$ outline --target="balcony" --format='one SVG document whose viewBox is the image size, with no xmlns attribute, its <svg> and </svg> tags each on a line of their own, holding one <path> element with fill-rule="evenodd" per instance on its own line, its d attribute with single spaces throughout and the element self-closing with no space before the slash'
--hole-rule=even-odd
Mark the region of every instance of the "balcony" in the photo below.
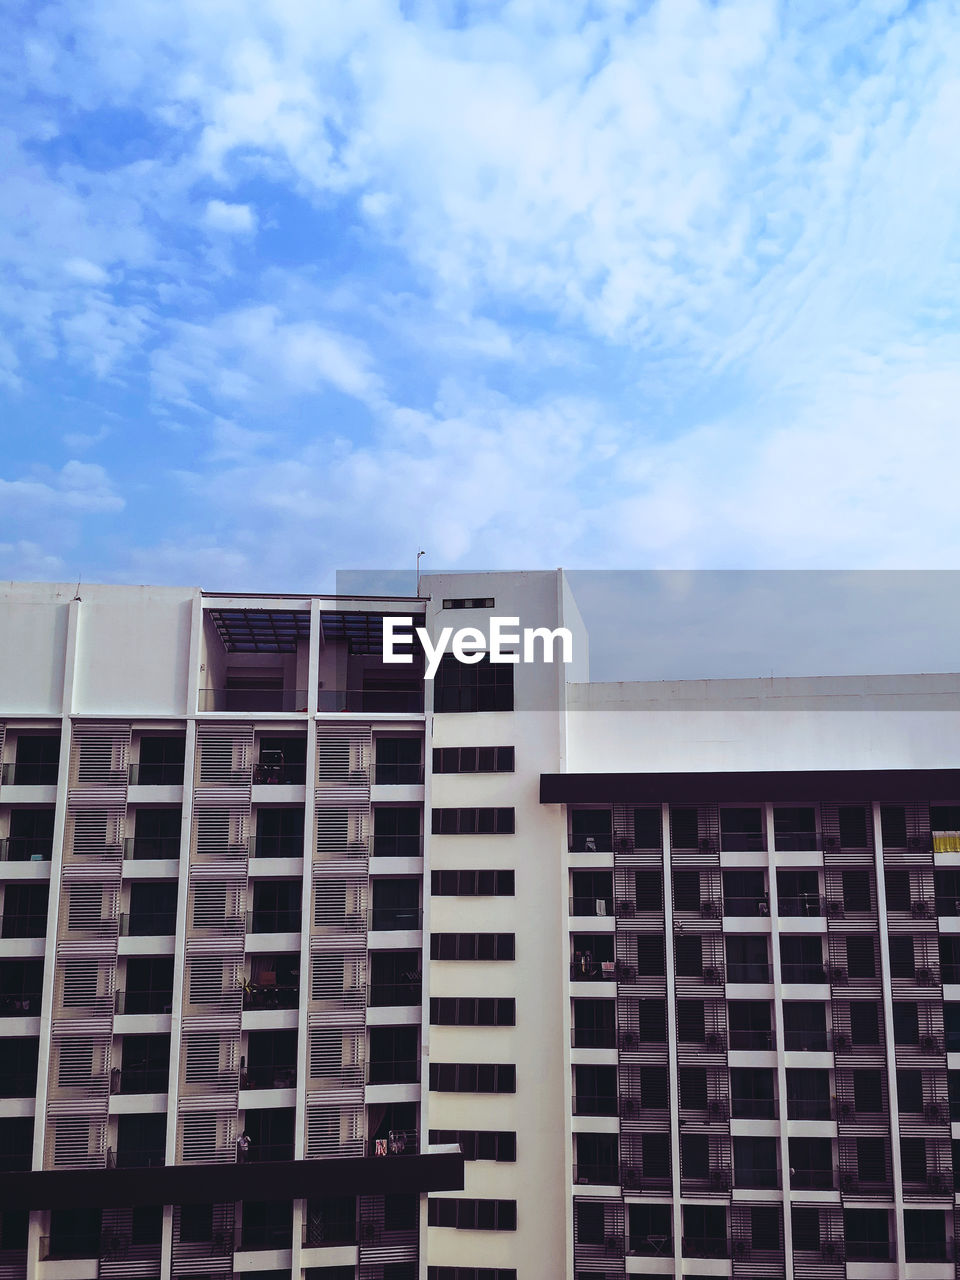
<svg viewBox="0 0 960 1280">
<path fill-rule="evenodd" d="M 90 1259 L 95 1259 L 100 1256 L 100 1234 L 84 1233 L 82 1234 L 58 1234 L 57 1236 L 41 1237 L 39 1243 L 39 1261 Z"/>
<path fill-rule="evenodd" d="M 337 1245 L 356 1245 L 358 1236 L 355 1218 L 339 1220 L 335 1219 L 312 1219 L 309 1214 L 303 1224 L 302 1233 L 302 1243 L 305 1248 L 323 1247 Z"/>
<path fill-rule="evenodd" d="M 825 965 L 813 963 L 801 963 L 797 964 L 781 964 L 781 981 L 785 984 L 822 984 L 828 982 L 828 973 Z"/>
<path fill-rule="evenodd" d="M 253 785 L 304 785 L 306 780 L 306 766 L 304 762 L 276 762 L 263 761 L 253 764 Z"/>
<path fill-rule="evenodd" d="M 571 1044 L 573 1048 L 586 1049 L 611 1049 L 616 1048 L 616 1031 L 614 1027 L 579 1027 L 573 1026 L 571 1030 Z"/>
<path fill-rule="evenodd" d="M 613 897 L 609 898 L 581 897 L 570 897 L 568 901 L 569 916 L 601 917 L 612 917 L 614 913 Z M 622 914 L 619 909 L 622 904 L 618 904 L 618 914 Z"/>
<path fill-rule="evenodd" d="M 294 932 L 299 932 L 301 928 L 302 913 L 300 908 L 262 908 L 246 913 L 246 928 L 248 933 L 256 934 Z"/>
<path fill-rule="evenodd" d="M 809 1168 L 805 1169 L 790 1169 L 791 1190 L 833 1190 L 836 1186 L 834 1169 L 830 1168 Z"/>
<path fill-rule="evenodd" d="M 368 1142 L 368 1155 L 377 1157 L 384 1156 L 415 1155 L 419 1153 L 419 1132 L 415 1129 L 390 1129 L 386 1138 L 380 1137 L 371 1137 Z"/>
<path fill-rule="evenodd" d="M 815 894 L 804 894 L 806 895 L 778 897 L 778 916 L 783 917 L 798 918 L 823 917 L 825 910 L 825 899 Z"/>
<path fill-rule="evenodd" d="M 52 856 L 52 837 L 13 836 L 0 840 L 0 862 L 36 862 L 49 861 Z"/>
<path fill-rule="evenodd" d="M 176 911 L 160 911 L 156 912 L 140 912 L 133 914 L 120 914 L 120 935 L 126 937 L 157 937 L 174 936 L 176 932 Z"/>
<path fill-rule="evenodd" d="M 905 1243 L 905 1258 L 907 1262 L 934 1263 L 952 1261 L 953 1255 L 953 1240 L 912 1240 L 908 1238 Z"/>
<path fill-rule="evenodd" d="M 114 1151 L 108 1147 L 107 1156 L 107 1169 L 113 1169 L 156 1168 L 165 1166 L 165 1153 L 163 1149 L 158 1147 L 129 1147 Z"/>
<path fill-rule="evenodd" d="M 244 1158 L 244 1163 L 261 1163 L 294 1161 L 294 1145 L 292 1141 L 285 1143 L 261 1144 L 253 1141 Z M 285 1247 L 265 1244 L 254 1247 Z M 290 1245 L 289 1229 L 287 1235 L 287 1248 Z M 252 1247 L 245 1242 L 243 1248 Z"/>
<path fill-rule="evenodd" d="M 787 1115 L 790 1120 L 830 1121 L 833 1117 L 832 1102 L 830 1098 L 787 1098 Z"/>
<path fill-rule="evenodd" d="M 422 929 L 422 909 L 411 907 L 390 907 L 372 907 L 369 913 L 369 926 L 372 931 L 411 930 L 415 931 Z"/>
<path fill-rule="evenodd" d="M 56 786 L 58 781 L 59 764 L 54 762 L 30 763 L 14 763 L 3 764 L 0 775 L 3 785 L 32 786 Z"/>
<path fill-rule="evenodd" d="M 424 769 L 422 763 L 404 762 L 378 762 L 375 766 L 375 773 L 374 780 L 377 785 L 420 785 L 424 779 Z"/>
<path fill-rule="evenodd" d="M 118 990 L 115 994 L 115 1012 L 119 1015 L 159 1015 L 170 1014 L 172 1009 L 172 991 L 161 990 L 127 991 Z"/>
<path fill-rule="evenodd" d="M 769 1051 L 775 1049 L 775 1038 L 773 1030 L 729 1030 L 729 1046 L 731 1050 Z"/>
<path fill-rule="evenodd" d="M 124 860 L 145 860 L 150 859 L 179 860 L 181 841 L 179 836 L 135 836 L 124 839 Z"/>
<path fill-rule="evenodd" d="M 420 1006 L 422 999 L 422 988 L 420 980 L 395 983 L 370 983 L 368 994 L 368 1003 L 370 1007 L 387 1007 Z"/>
<path fill-rule="evenodd" d="M 418 1083 L 420 1075 L 420 1059 L 391 1059 L 380 1061 L 369 1061 L 367 1069 L 367 1084 L 374 1085 L 409 1084 Z"/>
<path fill-rule="evenodd" d="M 175 762 L 135 763 L 128 766 L 128 779 L 131 786 L 182 786 L 184 782 L 184 761 Z"/>
<path fill-rule="evenodd" d="M 733 1096 L 731 1100 L 731 1116 L 736 1119 L 756 1119 L 771 1120 L 777 1118 L 777 1108 L 776 1101 L 772 1098 L 740 1097 Z"/>
<path fill-rule="evenodd" d="M 112 1070 L 110 1085 L 111 1093 L 122 1095 L 152 1093 L 168 1093 L 169 1067 L 146 1067 L 142 1068 L 130 1067 Z"/>
<path fill-rule="evenodd" d="M 0 1018 L 7 1017 L 36 1017 L 40 1015 L 42 997 L 40 991 L 23 992 L 13 993 L 0 993 Z"/>
<path fill-rule="evenodd" d="M 620 1172 L 618 1163 L 578 1163 L 573 1168 L 573 1182 L 578 1185 L 599 1185 L 620 1186 Z"/>
<path fill-rule="evenodd" d="M 606 1094 L 602 1095 L 588 1094 L 578 1092 L 575 1096 L 573 1114 L 580 1116 L 618 1116 L 618 1099 L 616 1095 Z M 632 1098 L 625 1101 L 633 1102 Z"/>
<path fill-rule="evenodd" d="M 255 1223 L 244 1227 L 236 1232 L 234 1246 L 236 1251 L 284 1250 L 290 1248 L 292 1243 L 292 1233 L 290 1224 L 267 1224 Z M 286 1157 L 276 1157 L 282 1160 Z M 292 1159 L 292 1155 L 285 1158 Z"/>
<path fill-rule="evenodd" d="M 222 712 L 305 713 L 307 709 L 307 690 L 281 690 L 266 684 L 261 686 L 251 684 L 242 688 L 230 689 L 200 689 L 199 694 L 199 711 L 204 712 Z"/>
<path fill-rule="evenodd" d="M 422 835 L 418 833 L 412 834 L 379 834 L 375 832 L 373 838 L 372 855 L 378 857 L 417 858 L 422 857 Z"/>
<path fill-rule="evenodd" d="M 697 1258 L 728 1258 L 730 1254 L 729 1240 L 724 1237 L 701 1237 L 683 1236 L 682 1241 L 682 1256 Z"/>
<path fill-rule="evenodd" d="M 304 839 L 302 835 L 258 835 L 251 840 L 250 853 L 253 858 L 302 858 L 304 854 Z"/>
<path fill-rule="evenodd" d="M 784 1030 L 784 1047 L 786 1051 L 813 1052 L 825 1052 L 830 1050 L 830 1036 L 826 1030 Z"/>
<path fill-rule="evenodd" d="M 765 896 L 758 897 L 752 896 L 746 897 L 723 897 L 723 916 L 750 917 L 758 917 L 769 916 L 769 899 Z"/>
<path fill-rule="evenodd" d="M 296 1087 L 297 1073 L 295 1063 L 279 1064 L 251 1065 L 240 1071 L 240 1089 L 283 1089 Z"/>
<path fill-rule="evenodd" d="M 245 983 L 243 993 L 243 1011 L 257 1011 L 279 1009 L 296 1009 L 299 1003 L 299 988 L 295 986 L 261 985 L 262 984 Z"/>
<path fill-rule="evenodd" d="M 611 832 L 579 833 L 573 833 L 568 838 L 568 851 L 581 853 L 608 852 L 613 852 L 614 846 L 614 838 Z"/>
<path fill-rule="evenodd" d="M 570 965 L 570 981 L 574 982 L 617 981 L 616 964 L 613 960 L 607 961 L 595 961 L 582 959 Z"/>
<path fill-rule="evenodd" d="M 338 690 L 324 688 L 318 691 L 318 711 L 323 713 L 330 712 L 397 714 L 419 714 L 423 712 L 424 704 L 423 689 L 385 689 L 381 690 L 357 688 Z"/>
<path fill-rule="evenodd" d="M 726 979 L 728 983 L 755 984 L 769 984 L 772 980 L 770 965 L 757 963 L 746 963 L 730 962 L 727 966 L 727 974 Z"/>
</svg>

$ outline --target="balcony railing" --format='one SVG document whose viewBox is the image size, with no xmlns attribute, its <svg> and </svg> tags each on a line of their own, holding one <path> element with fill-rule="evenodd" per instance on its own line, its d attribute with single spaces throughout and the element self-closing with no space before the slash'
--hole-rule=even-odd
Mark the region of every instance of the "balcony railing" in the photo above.
<svg viewBox="0 0 960 1280">
<path fill-rule="evenodd" d="M 369 1061 L 367 1068 L 367 1083 L 371 1085 L 398 1084 L 405 1084 L 416 1083 L 419 1079 L 420 1059 L 392 1059 L 381 1061 Z"/>
<path fill-rule="evenodd" d="M 832 1190 L 836 1186 L 834 1169 L 830 1168 L 802 1168 L 800 1169 L 791 1169 L 790 1174 L 791 1189 L 798 1190 Z"/>
<path fill-rule="evenodd" d="M 778 896 L 778 913 L 780 917 L 819 917 L 824 914 L 825 900 L 818 894 L 804 894 L 796 896 Z"/>
<path fill-rule="evenodd" d="M 816 831 L 795 831 L 793 832 L 774 833 L 775 850 L 778 852 L 816 851 L 820 846 L 820 837 Z"/>
<path fill-rule="evenodd" d="M 353 689 L 337 690 L 323 688 L 318 692 L 318 711 L 325 712 L 403 714 L 418 714 L 423 712 L 424 698 L 422 689 L 375 690 L 371 689 Z"/>
<path fill-rule="evenodd" d="M 253 764 L 253 785 L 304 785 L 306 780 L 306 762 L 275 763 L 260 762 Z"/>
<path fill-rule="evenodd" d="M 773 1098 L 735 1097 L 731 1098 L 731 1116 L 736 1119 L 777 1119 L 777 1107 L 776 1102 Z"/>
<path fill-rule="evenodd" d="M 668 1234 L 651 1234 L 645 1235 L 631 1234 L 627 1236 L 626 1253 L 631 1256 L 645 1256 L 670 1257 L 673 1253 L 673 1240 Z"/>
<path fill-rule="evenodd" d="M 176 911 L 171 911 L 124 913 L 120 915 L 120 931 L 122 937 L 171 936 L 176 933 Z"/>
<path fill-rule="evenodd" d="M 159 990 L 137 991 L 120 991 L 115 993 L 115 1012 L 120 1015 L 155 1015 L 170 1014 L 172 1007 L 172 992 Z"/>
<path fill-rule="evenodd" d="M 682 1255 L 686 1257 L 707 1258 L 729 1258 L 730 1251 L 729 1240 L 724 1237 L 705 1237 L 683 1236 L 682 1241 Z"/>
<path fill-rule="evenodd" d="M 423 782 L 424 776 L 424 771 L 422 763 L 390 763 L 378 761 L 375 766 L 375 784 L 380 785 L 417 785 Z"/>
<path fill-rule="evenodd" d="M 168 1092 L 169 1072 L 168 1067 L 158 1068 L 131 1068 L 114 1069 L 111 1073 L 111 1093 L 125 1094 L 164 1093 Z"/>
<path fill-rule="evenodd" d="M 179 836 L 144 836 L 127 837 L 124 841 L 124 859 L 145 860 L 150 859 L 179 860 L 181 842 Z"/>
<path fill-rule="evenodd" d="M 793 964 L 781 964 L 781 982 L 789 984 L 822 984 L 828 982 L 828 975 L 826 965 L 814 963 L 805 963 Z"/>
<path fill-rule="evenodd" d="M 307 1248 L 337 1245 L 355 1245 L 357 1241 L 357 1228 L 355 1218 L 345 1221 L 334 1219 L 327 1220 L 322 1217 L 311 1221 L 308 1207 L 307 1218 L 303 1223 L 302 1244 Z"/>
<path fill-rule="evenodd" d="M 830 1050 L 830 1036 L 826 1030 L 784 1030 L 784 1049 L 791 1051 L 824 1052 Z"/>
<path fill-rule="evenodd" d="M 135 763 L 129 765 L 128 775 L 130 785 L 150 786 L 155 785 L 165 785 L 182 786 L 184 781 L 184 761 L 177 762 Z"/>
<path fill-rule="evenodd" d="M 913 1262 L 946 1262 L 953 1259 L 953 1241 L 945 1240 L 939 1241 L 935 1240 L 929 1241 L 907 1239 L 904 1246 L 905 1259 L 908 1263 Z"/>
<path fill-rule="evenodd" d="M 616 1048 L 616 1031 L 614 1027 L 579 1027 L 573 1026 L 571 1030 L 571 1047 L 585 1049 Z"/>
<path fill-rule="evenodd" d="M 372 907 L 369 913 L 369 928 L 374 931 L 409 930 L 419 930 L 422 926 L 422 910 L 414 907 Z"/>
<path fill-rule="evenodd" d="M 251 840 L 250 851 L 251 856 L 257 858 L 302 858 L 304 854 L 304 839 L 302 835 L 258 835 Z"/>
<path fill-rule="evenodd" d="M 739 1030 L 729 1029 L 729 1045 L 731 1050 L 751 1050 L 760 1051 L 771 1050 L 775 1048 L 775 1038 L 773 1030 Z"/>
<path fill-rule="evenodd" d="M 616 981 L 616 961 L 585 961 L 581 960 L 570 964 L 570 978 L 572 982 Z"/>
<path fill-rule="evenodd" d="M 416 1129 L 406 1130 L 389 1130 L 387 1137 L 370 1137 L 368 1144 L 368 1154 L 375 1157 L 384 1156 L 414 1155 L 419 1153 L 419 1134 Z"/>
<path fill-rule="evenodd" d="M 53 1260 L 94 1259 L 100 1256 L 100 1233 L 67 1234 L 62 1233 L 55 1236 L 41 1237 L 39 1243 L 39 1261 Z"/>
<path fill-rule="evenodd" d="M 14 836 L 0 840 L 0 862 L 6 861 L 15 862 L 40 861 L 49 861 L 52 856 L 52 837 L 38 837 Z"/>
<path fill-rule="evenodd" d="M 299 932 L 301 928 L 302 913 L 300 908 L 263 908 L 248 912 L 246 919 L 247 932 L 257 934 L 268 933 Z"/>
<path fill-rule="evenodd" d="M 420 981 L 394 983 L 370 983 L 368 1002 L 371 1007 L 386 1007 L 419 1006 L 422 1000 L 422 987 Z"/>
<path fill-rule="evenodd" d="M 292 1141 L 288 1143 L 261 1144 L 256 1142 L 252 1143 L 245 1156 L 245 1163 L 285 1162 L 294 1160 L 294 1145 Z M 289 1230 L 287 1230 L 287 1238 L 289 1243 Z M 272 1247 L 263 1244 L 261 1247 Z M 245 1243 L 244 1247 L 248 1247 Z"/>
<path fill-rule="evenodd" d="M 101 1238 L 99 1257 L 106 1262 L 135 1264 L 140 1263 L 159 1262 L 161 1255 L 161 1244 L 159 1240 L 154 1243 L 139 1243 L 127 1235 L 113 1231 L 106 1231 Z M 132 1274 L 138 1274 L 139 1269 Z"/>
<path fill-rule="evenodd" d="M 299 1003 L 299 988 L 295 986 L 267 985 L 248 983 L 243 986 L 243 1009 L 253 1011 L 275 1009 L 290 1009 L 297 1008 Z"/>
<path fill-rule="evenodd" d="M 960 915 L 960 898 L 947 895 L 943 895 L 935 897 L 935 910 L 937 916 L 954 917 Z"/>
<path fill-rule="evenodd" d="M 2 914 L 2 935 L 3 939 L 20 938 L 31 938 L 44 937 L 46 932 L 47 912 L 18 912 L 10 910 L 4 910 Z"/>
<path fill-rule="evenodd" d="M 760 984 L 770 983 L 772 979 L 770 966 L 766 964 L 730 962 L 727 966 L 727 983 Z"/>
<path fill-rule="evenodd" d="M 614 847 L 614 838 L 611 832 L 607 831 L 595 832 L 573 833 L 568 836 L 568 852 L 612 852 Z"/>
<path fill-rule="evenodd" d="M 586 1116 L 616 1116 L 618 1112 L 618 1099 L 616 1095 L 598 1095 L 578 1092 L 574 1100 L 574 1114 Z"/>
<path fill-rule="evenodd" d="M 264 712 L 268 713 L 299 712 L 305 713 L 307 708 L 307 690 L 279 689 L 267 686 L 261 687 L 250 685 L 244 688 L 230 689 L 200 689 L 199 708 L 201 712 Z"/>
<path fill-rule="evenodd" d="M 831 1099 L 827 1098 L 787 1098 L 787 1111 L 788 1119 L 799 1120 L 830 1120 L 833 1116 Z"/>
<path fill-rule="evenodd" d="M 379 834 L 375 832 L 373 837 L 372 854 L 376 857 L 399 857 L 418 858 L 422 856 L 422 834 Z"/>
<path fill-rule="evenodd" d="M 769 901 L 766 897 L 746 896 L 729 897 L 725 896 L 723 900 L 723 914 L 727 916 L 750 917 L 760 917 L 769 915 Z"/>
<path fill-rule="evenodd" d="M 42 997 L 39 991 L 32 992 L 0 993 L 0 1017 L 35 1017 L 40 1015 Z"/>
<path fill-rule="evenodd" d="M 130 1147 L 128 1148 L 118 1148 L 115 1153 L 108 1150 L 108 1168 L 135 1168 L 162 1167 L 165 1163 L 165 1154 L 163 1148 L 145 1147 Z"/>
<path fill-rule="evenodd" d="M 620 1172 L 618 1163 L 584 1163 L 578 1162 L 573 1169 L 573 1180 L 575 1184 L 584 1185 L 603 1185 L 618 1186 L 620 1182 Z"/>
<path fill-rule="evenodd" d="M 614 916 L 614 906 L 612 898 L 575 896 L 568 899 L 569 916 L 610 917 Z"/>
<path fill-rule="evenodd" d="M 33 786 L 41 785 L 46 786 L 56 786 L 58 781 L 59 764 L 54 762 L 48 763 L 23 763 L 12 762 L 3 765 L 0 775 L 3 785 Z"/>
<path fill-rule="evenodd" d="M 259 1089 L 292 1088 L 296 1087 L 297 1072 L 295 1062 L 286 1064 L 252 1065 L 240 1070 L 240 1089 Z"/>
</svg>

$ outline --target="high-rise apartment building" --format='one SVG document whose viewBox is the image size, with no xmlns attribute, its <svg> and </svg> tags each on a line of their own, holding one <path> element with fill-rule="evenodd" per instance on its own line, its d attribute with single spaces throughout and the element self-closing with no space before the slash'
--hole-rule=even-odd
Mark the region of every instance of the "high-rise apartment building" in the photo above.
<svg viewBox="0 0 960 1280">
<path fill-rule="evenodd" d="M 187 589 L 12 584 L 0 593 L 0 1280 L 242 1276 L 270 1280 L 607 1280 L 617 1276 L 941 1280 L 954 1276 L 954 1115 L 960 1121 L 960 679 L 957 675 L 589 684 L 584 628 L 562 573 L 431 575 L 420 598 L 222 595 Z M 383 662 L 384 618 L 409 617 L 435 641 L 444 629 L 478 628 L 480 649 L 493 617 L 572 633 L 573 661 L 504 663 L 445 656 L 429 681 L 416 643 L 408 665 Z"/>
</svg>

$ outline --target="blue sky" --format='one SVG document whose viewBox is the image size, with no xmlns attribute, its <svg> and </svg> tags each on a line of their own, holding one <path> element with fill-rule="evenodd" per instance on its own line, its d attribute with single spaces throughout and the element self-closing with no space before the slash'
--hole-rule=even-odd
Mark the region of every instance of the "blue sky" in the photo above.
<svg viewBox="0 0 960 1280">
<path fill-rule="evenodd" d="M 211 588 L 332 589 L 336 568 L 409 567 L 421 545 L 431 567 L 882 568 L 957 565 L 958 274 L 960 17 L 955 1 L 779 4 L 766 0 L 590 0 L 70 0 L 13 3 L 4 7 L 0 290 L 0 577 L 196 583 Z"/>
</svg>

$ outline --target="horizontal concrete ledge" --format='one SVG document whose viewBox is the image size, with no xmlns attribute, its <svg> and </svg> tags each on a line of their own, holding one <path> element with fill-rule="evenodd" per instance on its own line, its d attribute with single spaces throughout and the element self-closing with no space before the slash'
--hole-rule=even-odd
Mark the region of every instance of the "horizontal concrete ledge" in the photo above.
<svg viewBox="0 0 960 1280">
<path fill-rule="evenodd" d="M 430 1154 L 275 1162 L 112 1169 L 0 1173 L 0 1204 L 6 1210 L 33 1210 L 76 1207 L 129 1207 L 162 1204 L 222 1203 L 246 1200 L 286 1200 L 328 1195 L 415 1193 L 463 1189 L 464 1159 L 461 1153 L 446 1151 Z"/>
<path fill-rule="evenodd" d="M 541 804 L 565 803 L 658 802 L 688 803 L 714 800 L 728 802 L 786 802 L 800 799 L 852 802 L 882 801 L 947 800 L 960 790 L 960 769 L 816 770 L 741 772 L 599 773 L 541 774 L 540 799 Z"/>
</svg>

